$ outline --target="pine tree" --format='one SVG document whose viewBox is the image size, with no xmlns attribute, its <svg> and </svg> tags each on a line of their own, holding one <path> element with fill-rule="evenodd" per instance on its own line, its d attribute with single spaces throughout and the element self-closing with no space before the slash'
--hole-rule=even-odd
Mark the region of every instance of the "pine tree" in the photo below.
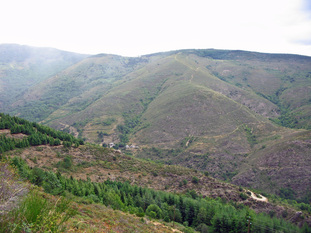
<svg viewBox="0 0 311 233">
<path fill-rule="evenodd" d="M 196 220 L 196 222 L 198 225 L 202 223 L 206 223 L 207 221 L 207 212 L 206 208 L 202 207 L 199 209 L 199 210 Z"/>
<path fill-rule="evenodd" d="M 222 223 L 220 217 L 216 216 L 214 219 L 213 224 L 213 229 L 215 233 L 219 233 L 226 232 L 222 230 Z"/>
</svg>

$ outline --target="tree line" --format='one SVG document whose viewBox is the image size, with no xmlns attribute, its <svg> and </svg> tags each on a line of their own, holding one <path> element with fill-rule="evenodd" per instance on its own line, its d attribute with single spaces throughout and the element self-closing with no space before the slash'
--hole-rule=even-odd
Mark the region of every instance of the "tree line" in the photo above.
<svg viewBox="0 0 311 233">
<path fill-rule="evenodd" d="M 0 113 L 0 130 L 6 129 L 10 130 L 11 134 L 17 134 L 21 133 L 27 135 L 22 139 L 18 139 L 4 135 L 0 135 L 0 153 L 1 153 L 17 148 L 24 148 L 30 146 L 44 145 L 57 146 L 62 144 L 66 147 L 69 147 L 73 145 L 77 147 L 84 144 L 83 140 L 75 138 L 73 135 L 60 131 L 51 128 L 46 126 L 41 125 L 35 122 L 30 122 L 21 118 Z"/>
<path fill-rule="evenodd" d="M 89 179 L 86 181 L 65 177 L 60 172 L 56 173 L 43 170 L 39 168 L 30 168 L 22 158 L 15 157 L 11 161 L 13 165 L 17 167 L 21 176 L 27 179 L 36 185 L 43 187 L 45 191 L 54 195 L 65 195 L 70 193 L 87 201 L 101 203 L 112 208 L 135 214 L 140 217 L 144 217 L 146 215 L 151 218 L 160 219 L 169 222 L 171 221 L 180 223 L 186 226 L 191 230 L 193 228 L 201 232 L 249 232 L 274 232 L 278 231 L 285 232 L 311 232 L 310 228 L 306 226 L 301 229 L 290 223 L 280 219 L 263 214 L 258 214 L 241 204 L 226 202 L 220 199 L 201 198 L 194 190 L 188 192 L 184 195 L 179 195 L 136 186 L 125 183 L 110 181 L 108 180 L 101 183 L 93 182 Z M 69 147 L 74 143 L 77 147 L 84 142 L 80 139 L 76 139 L 72 135 L 43 126 L 33 122 L 33 123 L 17 117 L 13 117 L 0 113 L 0 129 L 9 129 L 11 134 L 22 133 L 26 135 L 21 139 L 0 135 L 0 153 L 11 150 L 15 148 L 21 148 L 38 145 L 58 145 L 62 144 Z M 71 162 L 64 159 L 64 166 Z"/>
<path fill-rule="evenodd" d="M 254 211 L 243 205 L 225 201 L 221 199 L 204 198 L 199 195 L 193 190 L 185 194 L 174 194 L 129 184 L 128 182 L 120 182 L 108 180 L 104 182 L 92 182 L 89 178 L 86 180 L 78 180 L 72 177 L 65 177 L 59 172 L 55 173 L 50 171 L 45 171 L 39 168 L 31 168 L 19 157 L 13 157 L 10 162 L 18 169 L 20 176 L 26 178 L 36 185 L 43 187 L 45 191 L 54 195 L 66 195 L 71 194 L 84 199 L 88 202 L 102 203 L 115 209 L 135 214 L 139 217 L 147 216 L 151 218 L 158 219 L 168 222 L 172 221 L 183 224 L 191 233 L 191 229 L 195 229 L 201 232 L 300 232 L 311 232 L 310 228 L 306 225 L 302 228 L 284 220 L 264 214 L 256 214 Z"/>
</svg>

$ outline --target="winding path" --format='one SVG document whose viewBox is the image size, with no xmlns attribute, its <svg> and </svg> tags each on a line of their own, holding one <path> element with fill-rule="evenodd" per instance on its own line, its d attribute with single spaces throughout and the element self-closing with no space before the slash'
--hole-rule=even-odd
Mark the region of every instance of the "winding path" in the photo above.
<svg viewBox="0 0 311 233">
<path fill-rule="evenodd" d="M 255 199 L 255 200 L 264 202 L 268 202 L 268 199 L 265 197 L 261 195 L 260 194 L 261 197 L 260 198 L 255 195 L 252 191 L 248 190 L 251 194 L 251 198 Z"/>
</svg>

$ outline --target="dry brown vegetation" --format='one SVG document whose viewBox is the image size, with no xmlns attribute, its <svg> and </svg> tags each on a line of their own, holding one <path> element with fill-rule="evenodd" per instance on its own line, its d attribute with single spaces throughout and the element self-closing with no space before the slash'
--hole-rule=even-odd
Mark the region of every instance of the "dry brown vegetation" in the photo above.
<svg viewBox="0 0 311 233">
<path fill-rule="evenodd" d="M 193 190 L 198 194 L 204 197 L 221 198 L 227 201 L 232 201 L 238 204 L 246 205 L 258 212 L 273 213 L 277 216 L 281 217 L 284 212 L 287 211 L 287 219 L 295 218 L 297 210 L 289 206 L 284 206 L 270 202 L 264 202 L 256 200 L 247 195 L 244 189 L 215 179 L 195 170 L 181 167 L 159 164 L 143 160 L 117 152 L 112 149 L 103 148 L 86 145 L 75 148 L 68 149 L 61 146 L 54 147 L 46 146 L 40 146 L 23 149 L 19 149 L 5 154 L 9 156 L 21 156 L 32 167 L 39 167 L 47 170 L 60 171 L 65 175 L 85 180 L 89 178 L 93 181 L 102 182 L 108 179 L 114 181 L 126 181 L 141 186 L 176 193 L 185 193 Z M 61 164 L 68 155 L 72 160 L 72 165 L 68 168 L 64 169 Z M 241 196 L 241 192 L 248 196 L 245 201 Z"/>
<path fill-rule="evenodd" d="M 18 180 L 16 173 L 13 168 L 6 163 L 0 161 L 0 217 L 15 208 L 16 208 L 21 198 L 27 194 L 28 192 L 28 187 L 29 185 Z"/>
<path fill-rule="evenodd" d="M 184 228 L 175 224 L 175 229 L 168 224 L 164 225 L 164 223 L 153 221 L 147 218 L 140 218 L 133 215 L 116 210 L 110 208 L 103 205 L 97 204 L 91 204 L 87 205 L 79 204 L 75 204 L 74 208 L 80 213 L 69 220 L 66 225 L 68 232 L 105 232 L 128 233 L 132 232 L 143 233 L 150 233 L 157 232 L 162 233 L 181 232 L 176 227 Z"/>
</svg>

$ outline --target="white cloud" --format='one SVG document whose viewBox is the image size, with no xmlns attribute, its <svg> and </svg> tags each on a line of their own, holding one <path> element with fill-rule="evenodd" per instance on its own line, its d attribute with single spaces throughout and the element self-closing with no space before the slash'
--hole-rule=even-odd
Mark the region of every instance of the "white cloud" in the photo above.
<svg viewBox="0 0 311 233">
<path fill-rule="evenodd" d="M 10 0 L 3 3 L 0 12 L 0 26 L 1 30 L 0 43 L 18 43 L 39 46 L 45 46 L 85 53 L 110 53 L 133 56 L 156 52 L 178 49 L 193 48 L 239 49 L 266 52 L 291 53 L 311 55 L 311 48 L 305 43 L 310 41 L 311 35 L 311 22 L 310 11 L 307 11 L 303 1 L 291 0 L 220 0 L 216 1 L 206 0 L 192 0 L 186 1 L 178 0 L 134 0 L 130 1 L 124 0 L 90 0 L 86 1 L 60 0 L 47 1 L 33 0 Z"/>
</svg>

